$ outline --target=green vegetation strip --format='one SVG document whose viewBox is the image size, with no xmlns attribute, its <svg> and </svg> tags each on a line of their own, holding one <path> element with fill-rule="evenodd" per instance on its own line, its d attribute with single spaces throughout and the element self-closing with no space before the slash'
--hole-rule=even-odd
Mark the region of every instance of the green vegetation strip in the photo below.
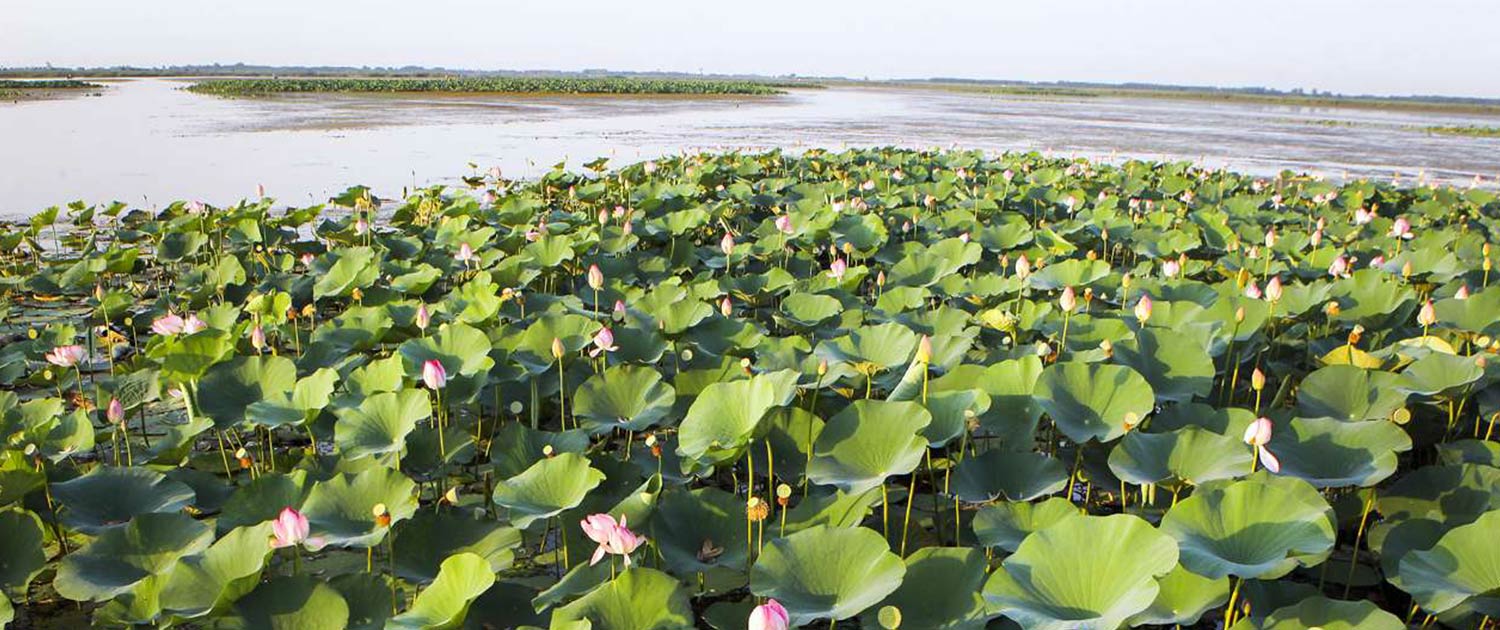
<svg viewBox="0 0 1500 630">
<path fill-rule="evenodd" d="M 1430 133 L 1445 135 L 1465 136 L 1474 137 L 1500 137 L 1500 127 L 1462 126 L 1429 126 L 1421 129 Z"/>
<path fill-rule="evenodd" d="M 498 77 L 494 78 L 404 78 L 386 79 L 364 78 L 252 79 L 219 79 L 202 81 L 189 86 L 188 90 L 206 94 L 229 96 L 299 93 L 337 92 L 354 93 L 391 92 L 590 94 L 732 95 L 779 95 L 784 87 L 804 87 L 804 84 L 743 81 L 607 78 L 540 78 Z"/>
<path fill-rule="evenodd" d="M 46 89 L 70 89 L 99 88 L 104 86 L 94 83 L 75 80 L 8 80 L 0 79 L 0 90 L 23 90 Z"/>
<path fill-rule="evenodd" d="M 614 168 L 603 159 L 520 183 L 488 173 L 386 202 L 357 187 L 322 205 L 286 208 L 261 198 L 218 208 L 191 201 L 144 209 L 118 204 L 48 209 L 0 234 L 0 624 L 20 616 L 25 627 L 386 629 L 521 628 L 636 630 L 837 628 L 1111 630 L 1124 627 L 1252 630 L 1449 628 L 1489 630 L 1500 609 L 1500 287 L 1490 287 L 1500 202 L 1491 190 L 1283 176 L 1259 178 L 1182 163 L 1098 163 L 1028 154 L 870 150 L 681 155 Z"/>
</svg>

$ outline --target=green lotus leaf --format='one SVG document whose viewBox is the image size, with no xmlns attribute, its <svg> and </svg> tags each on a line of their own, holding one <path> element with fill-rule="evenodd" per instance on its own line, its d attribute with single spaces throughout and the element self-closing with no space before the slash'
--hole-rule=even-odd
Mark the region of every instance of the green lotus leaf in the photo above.
<svg viewBox="0 0 1500 630">
<path fill-rule="evenodd" d="M 844 529 L 825 526 L 817 526 L 767 542 L 751 571 L 750 580 L 752 593 L 776 599 L 788 610 L 793 626 L 800 626 L 818 618 L 847 619 L 874 605 L 895 591 L 901 585 L 906 569 L 902 560 L 890 551 L 884 538 L 874 531 L 860 527 Z"/>
<path fill-rule="evenodd" d="M 1268 475 L 1263 471 L 1241 481 L 1206 484 L 1171 508 L 1161 522 L 1161 530 L 1179 541 L 1183 566 L 1197 574 L 1216 579 L 1230 574 L 1241 578 L 1272 579 L 1284 575 L 1297 566 L 1318 564 L 1333 546 L 1335 537 L 1335 522 L 1332 509 L 1313 486 L 1300 479 Z"/>
<path fill-rule="evenodd" d="M 159 345 L 155 345 L 148 351 L 148 355 L 160 361 L 162 377 L 172 382 L 189 382 L 204 376 L 210 367 L 232 355 L 234 348 L 233 341 L 228 334 L 221 330 L 211 328 L 188 335 L 174 336 Z"/>
<path fill-rule="evenodd" d="M 348 296 L 355 289 L 367 288 L 378 279 L 380 272 L 376 252 L 368 247 L 350 247 L 331 251 L 316 260 L 313 265 L 313 276 L 317 278 L 312 289 L 315 300 L 331 296 L 337 297 Z"/>
<path fill-rule="evenodd" d="M 471 604 L 463 626 L 467 630 L 485 630 L 491 628 L 502 628 L 514 626 L 517 630 L 547 625 L 547 617 L 536 613 L 532 608 L 531 600 L 535 595 L 535 590 L 519 583 L 507 581 L 497 581 L 491 588 L 474 600 Z"/>
<path fill-rule="evenodd" d="M 1400 389 L 1403 380 L 1397 374 L 1345 365 L 1330 365 L 1313 371 L 1304 378 L 1298 392 L 1297 401 L 1298 414 L 1305 417 L 1327 417 L 1350 421 L 1357 421 L 1385 418 L 1405 403 L 1406 393 Z"/>
<path fill-rule="evenodd" d="M 1277 609 L 1266 617 L 1259 626 L 1261 630 L 1401 630 L 1408 627 L 1400 619 L 1369 601 L 1339 601 L 1321 597 L 1310 597 L 1294 605 Z"/>
<path fill-rule="evenodd" d="M 793 293 L 781 301 L 781 314 L 790 321 L 803 328 L 811 328 L 838 315 L 843 309 L 843 305 L 838 299 L 825 295 L 806 293 Z"/>
<path fill-rule="evenodd" d="M 1449 396 L 1461 388 L 1478 380 L 1484 375 L 1484 370 L 1474 358 L 1434 352 L 1418 358 L 1402 371 L 1398 387 L 1406 393 L 1433 396 Z"/>
<path fill-rule="evenodd" d="M 187 619 L 200 617 L 227 610 L 231 603 L 250 592 L 258 583 L 267 558 L 271 551 L 267 542 L 272 536 L 271 523 L 267 522 L 258 525 L 236 528 L 210 546 L 200 554 L 183 558 L 164 579 L 159 597 L 161 607 L 178 617 Z"/>
<path fill-rule="evenodd" d="M 14 607 L 8 598 L 4 597 L 0 597 L 0 627 L 7 625 L 14 619 Z"/>
<path fill-rule="evenodd" d="M 721 567 L 741 568 L 745 566 L 747 550 L 745 500 L 722 490 L 708 487 L 684 492 L 664 492 L 650 526 L 651 535 L 668 567 L 678 574 L 685 575 Z"/>
<path fill-rule="evenodd" d="M 557 362 L 551 351 L 553 339 L 560 340 L 566 353 L 575 353 L 588 345 L 599 324 L 588 317 L 575 314 L 549 314 L 541 317 L 526 328 L 517 340 L 511 356 L 533 375 L 543 373 L 556 366 Z"/>
<path fill-rule="evenodd" d="M 497 475 L 501 478 L 509 478 L 520 474 L 536 463 L 544 459 L 547 447 L 551 447 L 553 453 L 583 453 L 589 445 L 589 434 L 582 430 L 554 431 L 533 430 L 519 422 L 507 422 L 502 425 L 495 435 L 490 454 Z"/>
<path fill-rule="evenodd" d="M 258 355 L 237 358 L 215 365 L 206 372 L 198 385 L 197 405 L 202 415 L 212 420 L 217 430 L 226 430 L 247 420 L 248 407 L 258 402 L 274 400 L 296 386 L 296 366 L 291 360 L 280 356 Z"/>
<path fill-rule="evenodd" d="M 322 580 L 306 575 L 277 577 L 261 584 L 233 605 L 238 618 L 232 620 L 235 626 L 247 630 L 344 630 L 350 619 L 349 606 L 341 594 Z"/>
<path fill-rule="evenodd" d="M 1278 458 L 1281 464 L 1280 474 L 1303 479 L 1320 488 L 1355 486 L 1368 487 L 1383 481 L 1396 471 L 1399 453 L 1411 450 L 1411 438 L 1400 426 L 1388 421 L 1347 422 L 1330 418 L 1296 418 L 1274 435 L 1268 447 Z"/>
<path fill-rule="evenodd" d="M 1500 443 L 1473 439 L 1455 441 L 1436 445 L 1441 463 L 1450 465 L 1470 463 L 1500 468 Z M 0 487 L 4 487 L 3 481 L 0 481 Z"/>
<path fill-rule="evenodd" d="M 929 393 L 924 405 L 932 417 L 932 422 L 921 431 L 931 447 L 938 448 L 963 435 L 970 418 L 977 417 L 989 408 L 989 397 L 979 390 L 954 390 Z"/>
<path fill-rule="evenodd" d="M 1213 388 L 1216 368 L 1205 343 L 1191 334 L 1186 334 L 1180 330 L 1168 330 L 1156 328 L 1146 328 L 1138 331 L 1135 341 L 1116 345 L 1116 356 L 1121 363 L 1135 369 L 1151 386 L 1157 399 L 1164 401 L 1189 401 L 1196 397 L 1206 397 Z"/>
<path fill-rule="evenodd" d="M 932 380 L 929 391 L 936 392 L 975 388 L 983 390 L 990 397 L 990 408 L 978 416 L 982 431 L 1000 437 L 1012 448 L 1030 449 L 1035 425 L 1044 412 L 1033 392 L 1043 370 L 1043 364 L 1039 357 L 1025 356 L 1018 359 L 1002 361 L 982 368 L 976 365 L 963 365 L 943 376 Z"/>
<path fill-rule="evenodd" d="M 971 524 L 977 540 L 983 547 L 997 547 L 1007 552 L 1015 552 L 1023 540 L 1032 533 L 1066 519 L 1083 516 L 1078 506 L 1061 497 L 1053 497 L 1037 503 L 1019 502 L 1000 502 L 982 507 L 975 515 Z"/>
<path fill-rule="evenodd" d="M 493 498 L 495 503 L 509 510 L 511 525 L 524 529 L 537 520 L 550 518 L 579 505 L 587 494 L 605 479 L 605 474 L 591 467 L 587 458 L 575 453 L 561 453 L 537 462 L 520 474 L 506 480 L 495 487 Z"/>
<path fill-rule="evenodd" d="M 222 535 L 238 527 L 249 526 L 272 520 L 286 507 L 300 507 L 310 489 L 305 471 L 295 471 L 289 474 L 275 473 L 266 473 L 237 488 L 226 503 L 216 522 L 217 529 Z"/>
<path fill-rule="evenodd" d="M 382 575 L 362 573 L 347 573 L 333 578 L 329 583 L 344 599 L 349 611 L 348 630 L 382 630 L 389 618 L 393 616 L 390 578 Z"/>
<path fill-rule="evenodd" d="M 1500 320 L 1495 314 L 1500 312 L 1500 289 L 1492 290 L 1487 289 L 1473 293 L 1467 299 L 1448 298 L 1439 300 L 1433 305 L 1440 322 L 1469 332 L 1494 336 L 1500 333 Z"/>
<path fill-rule="evenodd" d="M 1350 277 L 1334 283 L 1332 295 L 1342 305 L 1338 320 L 1357 322 L 1369 329 L 1383 329 L 1400 322 L 1409 321 L 1416 307 L 1415 294 L 1400 277 L 1381 270 L 1367 268 L 1356 271 Z"/>
<path fill-rule="evenodd" d="M 392 463 L 406 446 L 407 436 L 415 429 L 418 422 L 431 417 L 433 405 L 426 390 L 408 389 L 393 393 L 379 393 L 365 399 L 356 408 L 341 408 L 336 411 L 338 419 L 334 427 L 334 441 L 344 457 L 351 460 L 375 456 Z"/>
<path fill-rule="evenodd" d="M 1094 438 L 1106 443 L 1125 434 L 1127 426 L 1139 423 L 1151 412 L 1156 402 L 1152 386 L 1138 373 L 1129 367 L 1105 364 L 1073 362 L 1058 362 L 1044 369 L 1036 385 L 1037 402 L 1070 439 L 1082 443 Z"/>
<path fill-rule="evenodd" d="M 1410 551 L 1399 562 L 1399 586 L 1411 595 L 1423 609 L 1433 613 L 1441 613 L 1462 605 L 1486 616 L 1500 616 L 1500 551 L 1495 544 L 1495 532 L 1500 530 L 1500 510 L 1486 513 L 1473 522 L 1449 530 L 1431 549 Z"/>
<path fill-rule="evenodd" d="M 807 474 L 813 483 L 835 486 L 847 493 L 856 493 L 880 486 L 890 476 L 909 473 L 917 467 L 926 451 L 928 441 L 919 432 L 931 422 L 931 415 L 919 403 L 875 400 L 857 400 L 830 419 L 818 436 Z"/>
<path fill-rule="evenodd" d="M 661 422 L 671 412 L 676 390 L 670 385 L 662 382 L 661 376 L 655 369 L 645 366 L 614 366 L 586 380 L 573 394 L 573 410 L 590 433 L 597 434 L 619 429 L 630 431 L 642 431 Z"/>
<path fill-rule="evenodd" d="M 491 343 L 483 331 L 462 323 L 446 323 L 438 327 L 435 334 L 406 341 L 400 345 L 399 351 L 404 360 L 407 374 L 415 379 L 419 379 L 425 362 L 429 360 L 438 360 L 444 367 L 450 380 L 461 377 L 472 377 L 485 374 L 494 366 L 494 359 L 490 357 Z"/>
<path fill-rule="evenodd" d="M 704 388 L 691 405 L 680 426 L 677 454 L 684 458 L 683 466 L 695 463 L 711 466 L 737 459 L 748 442 L 760 427 L 762 420 L 772 408 L 786 405 L 795 393 L 796 371 L 784 370 L 779 372 L 757 375 L 748 379 L 712 384 Z"/>
<path fill-rule="evenodd" d="M 395 527 L 394 565 L 396 574 L 411 583 L 425 584 L 438 577 L 444 559 L 460 553 L 474 554 L 488 561 L 492 573 L 497 573 L 511 566 L 515 559 L 514 549 L 522 543 L 520 532 L 486 519 L 477 519 L 456 510 L 441 511 L 422 511 Z"/>
<path fill-rule="evenodd" d="M 65 507 L 62 517 L 63 523 L 85 533 L 94 534 L 126 524 L 136 516 L 149 513 L 169 513 L 181 510 L 192 502 L 196 495 L 190 487 L 152 470 L 139 467 L 100 467 L 83 476 L 52 486 L 53 497 Z"/>
<path fill-rule="evenodd" d="M 389 630 L 444 630 L 457 627 L 461 624 L 471 602 L 487 590 L 495 581 L 495 574 L 488 560 L 474 553 L 460 552 L 442 561 L 440 569 L 432 584 L 419 593 L 412 607 L 406 611 L 389 619 L 385 627 Z"/>
<path fill-rule="evenodd" d="M 988 572 L 988 566 L 983 553 L 974 548 L 926 547 L 905 558 L 906 574 L 900 586 L 877 606 L 872 606 L 861 615 L 862 627 L 878 628 L 877 611 L 887 606 L 893 606 L 901 612 L 901 623 L 903 627 L 937 630 L 979 630 L 985 628 L 989 616 L 981 590 Z"/>
<path fill-rule="evenodd" d="M 413 515 L 417 507 L 415 483 L 398 471 L 381 467 L 372 467 L 358 473 L 340 473 L 326 480 L 313 484 L 303 505 L 302 511 L 308 518 L 313 536 L 322 537 L 327 544 L 350 547 L 371 547 L 383 540 L 388 528 L 378 523 L 373 511 L 376 505 L 384 504 L 392 525 Z"/>
<path fill-rule="evenodd" d="M 1159 590 L 1156 598 L 1146 610 L 1130 618 L 1127 623 L 1131 626 L 1154 625 L 1189 625 L 1197 623 L 1203 614 L 1226 603 L 1230 593 L 1229 578 L 1212 579 L 1195 574 L 1179 565 L 1166 575 L 1158 579 Z"/>
<path fill-rule="evenodd" d="M 1147 610 L 1159 594 L 1158 578 L 1166 575 L 1177 565 L 1177 543 L 1138 517 L 1119 514 L 1063 519 L 1028 536 L 986 583 L 982 593 L 992 607 L 1027 630 L 1114 630 L 1131 617 Z"/>
<path fill-rule="evenodd" d="M 649 568 L 636 567 L 627 570 L 573 602 L 554 611 L 549 628 L 553 630 L 588 628 L 595 630 L 688 630 L 694 627 L 694 616 L 687 592 L 672 576 Z"/>
<path fill-rule="evenodd" d="M 757 476 L 774 474 L 777 479 L 796 479 L 805 475 L 806 463 L 817 439 L 825 425 L 824 421 L 800 407 L 785 407 L 772 410 L 767 419 L 768 429 L 764 439 L 772 451 L 769 461 L 764 448 L 747 449 L 748 456 L 752 459 Z"/>
<path fill-rule="evenodd" d="M 246 409 L 245 416 L 250 422 L 267 427 L 275 427 L 303 424 L 311 420 L 330 403 L 338 378 L 338 373 L 333 369 L 321 368 L 298 380 L 290 392 L 272 393 L 269 399 L 251 403 Z"/>
<path fill-rule="evenodd" d="M 7 591 L 25 592 L 28 584 L 43 568 L 48 560 L 44 545 L 44 533 L 41 519 L 31 512 L 17 509 L 0 509 L 0 600 L 5 600 Z"/>
<path fill-rule="evenodd" d="M 883 324 L 855 328 L 846 335 L 818 344 L 815 354 L 830 361 L 853 364 L 867 376 L 907 364 L 913 356 L 919 340 L 918 335 L 901 324 L 891 322 Z"/>
<path fill-rule="evenodd" d="M 104 530 L 88 545 L 64 557 L 59 566 L 53 584 L 59 594 L 74 601 L 106 601 L 128 591 L 143 581 L 166 572 L 180 558 L 203 551 L 213 540 L 212 530 L 208 526 L 180 513 L 147 513 L 138 516 L 125 526 Z"/>
<path fill-rule="evenodd" d="M 1151 484 L 1174 479 L 1194 485 L 1217 480 L 1238 477 L 1250 471 L 1254 453 L 1236 436 L 1223 435 L 1197 426 L 1188 426 L 1163 433 L 1148 433 L 1133 431 L 1125 435 L 1111 451 L 1108 461 L 1110 470 L 1123 481 L 1140 485 Z"/>
<path fill-rule="evenodd" d="M 1108 276 L 1110 272 L 1110 265 L 1102 260 L 1068 259 L 1047 266 L 1029 276 L 1028 281 L 1033 288 L 1041 290 L 1060 290 L 1066 287 L 1083 287 L 1094 283 Z"/>
<path fill-rule="evenodd" d="M 984 252 L 979 244 L 955 238 L 949 238 L 933 243 L 930 247 L 909 249 L 893 267 L 891 267 L 891 285 L 920 287 L 933 285 L 946 277 L 954 274 L 964 267 L 978 262 Z"/>
<path fill-rule="evenodd" d="M 864 492 L 851 494 L 838 491 L 811 494 L 787 510 L 786 530 L 788 534 L 820 526 L 843 528 L 855 527 L 864 521 L 874 505 L 878 504 L 881 499 L 881 493 L 876 489 L 871 489 Z"/>
<path fill-rule="evenodd" d="M 1010 501 L 1026 501 L 1061 491 L 1066 484 L 1068 474 L 1064 465 L 1056 459 L 1041 453 L 991 450 L 976 456 L 965 457 L 954 470 L 951 486 L 954 494 L 961 500 L 974 503 L 983 503 L 999 499 Z"/>
</svg>

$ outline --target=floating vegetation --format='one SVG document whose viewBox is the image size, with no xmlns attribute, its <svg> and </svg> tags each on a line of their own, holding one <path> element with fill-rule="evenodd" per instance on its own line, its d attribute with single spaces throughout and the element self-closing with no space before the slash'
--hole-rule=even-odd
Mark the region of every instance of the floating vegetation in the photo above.
<svg viewBox="0 0 1500 630">
<path fill-rule="evenodd" d="M 1422 130 L 1432 134 L 1477 137 L 1500 137 L 1500 127 L 1466 126 L 1429 126 L 1421 128 Z"/>
<path fill-rule="evenodd" d="M 779 95 L 785 87 L 817 87 L 811 83 L 680 79 L 485 77 L 455 77 L 451 78 L 320 78 L 216 79 L 200 81 L 186 88 L 199 93 L 226 96 L 329 92 L 362 93 L 441 92 L 457 93 L 617 94 L 704 95 Z"/>
<path fill-rule="evenodd" d="M 1489 287 L 1500 202 L 1487 190 L 1282 176 L 1262 179 L 1180 163 L 1100 164 L 1025 154 L 873 150 L 684 155 L 611 169 L 604 159 L 520 184 L 493 172 L 468 179 L 471 190 L 431 188 L 388 202 L 356 187 L 325 205 L 281 209 L 265 198 L 220 208 L 184 201 L 154 211 L 118 204 L 50 209 L 0 235 L 0 621 L 80 610 L 94 626 L 364 628 L 981 628 L 996 623 L 1024 628 L 1485 628 L 1500 611 L 1500 434 L 1500 288 Z"/>
<path fill-rule="evenodd" d="M 10 80 L 0 79 L 0 90 L 56 89 L 70 89 L 103 88 L 101 84 L 76 80 L 47 80 L 43 79 L 29 80 Z"/>
</svg>

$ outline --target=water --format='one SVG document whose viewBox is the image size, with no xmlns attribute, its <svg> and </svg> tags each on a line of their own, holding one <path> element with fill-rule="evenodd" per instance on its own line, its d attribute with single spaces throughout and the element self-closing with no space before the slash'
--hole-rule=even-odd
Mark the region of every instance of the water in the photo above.
<svg viewBox="0 0 1500 630">
<path fill-rule="evenodd" d="M 1436 181 L 1466 183 L 1477 174 L 1491 180 L 1500 174 L 1500 139 L 1429 135 L 1411 128 L 1433 125 L 1500 126 L 1500 116 L 1113 98 L 1044 99 L 894 88 L 833 88 L 754 98 L 443 95 L 301 95 L 256 99 L 226 99 L 183 92 L 184 81 L 168 79 L 112 80 L 102 96 L 0 104 L 0 217 L 14 218 L 75 199 L 97 204 L 114 200 L 152 208 L 183 198 L 223 204 L 254 195 L 258 184 L 285 204 L 318 203 L 354 184 L 371 185 L 379 196 L 398 196 L 404 187 L 456 182 L 471 167 L 500 166 L 509 178 L 536 176 L 564 159 L 572 169 L 598 156 L 611 156 L 616 164 L 683 151 L 892 145 L 1042 151 L 1104 159 L 1120 156 L 1186 159 L 1260 174 L 1287 168 L 1333 176 L 1414 177 L 1421 172 Z"/>
</svg>

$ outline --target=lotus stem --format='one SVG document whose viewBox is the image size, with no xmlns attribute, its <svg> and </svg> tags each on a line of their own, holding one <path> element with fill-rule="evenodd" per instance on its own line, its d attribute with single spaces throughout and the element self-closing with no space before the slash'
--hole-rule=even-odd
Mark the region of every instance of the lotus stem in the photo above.
<svg viewBox="0 0 1500 630">
<path fill-rule="evenodd" d="M 909 527 L 912 511 L 912 506 L 917 496 L 915 490 L 917 479 L 917 475 L 914 470 L 910 476 L 908 496 L 906 499 L 905 512 L 903 519 L 903 524 L 900 551 L 900 555 L 904 558 L 906 554 Z"/>
<path fill-rule="evenodd" d="M 233 473 L 230 466 L 225 445 L 223 430 L 217 430 L 216 435 L 218 444 L 218 448 L 227 477 L 232 483 L 233 477 Z"/>
<path fill-rule="evenodd" d="M 560 386 L 559 397 L 559 416 L 560 426 L 562 430 L 567 430 L 566 419 L 566 393 L 565 374 L 562 359 L 559 357 L 557 361 L 557 365 L 559 373 L 559 382 Z"/>
<path fill-rule="evenodd" d="M 1240 588 L 1244 580 L 1237 576 L 1233 578 L 1235 583 L 1225 610 L 1223 626 L 1226 630 L 1232 626 L 1234 622 L 1236 604 L 1238 599 Z"/>
<path fill-rule="evenodd" d="M 1351 553 L 1351 557 L 1344 587 L 1343 598 L 1348 599 L 1357 566 L 1358 553 L 1377 492 L 1376 488 L 1371 488 L 1370 492 L 1364 503 L 1362 513 Z"/>
</svg>

